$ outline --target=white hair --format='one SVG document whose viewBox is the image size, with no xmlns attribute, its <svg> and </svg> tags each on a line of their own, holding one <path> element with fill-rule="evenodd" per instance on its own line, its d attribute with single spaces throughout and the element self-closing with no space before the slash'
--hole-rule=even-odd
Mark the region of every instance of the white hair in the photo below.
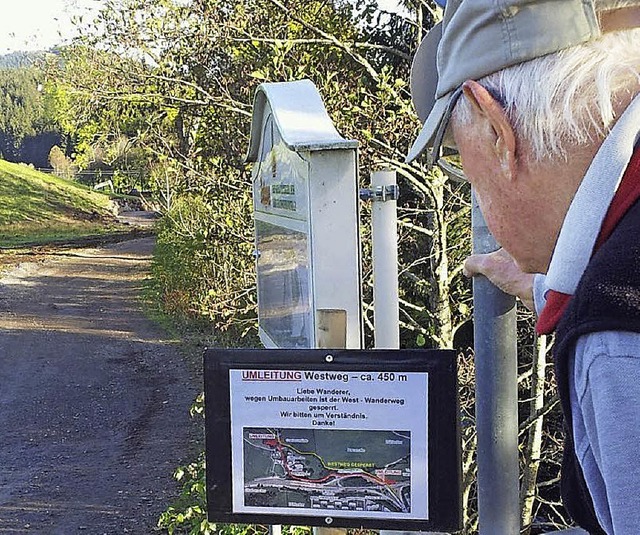
<svg viewBox="0 0 640 535">
<path fill-rule="evenodd" d="M 625 92 L 636 91 L 640 80 L 640 29 L 605 34 L 599 39 L 501 70 L 477 81 L 500 101 L 512 122 L 518 139 L 527 143 L 531 149 L 531 156 L 536 162 L 548 159 L 557 160 L 566 158 L 568 146 L 582 145 L 604 138 L 616 120 L 614 103 Z M 455 109 L 454 119 L 464 125 L 470 118 L 470 103 L 463 96 Z"/>
</svg>

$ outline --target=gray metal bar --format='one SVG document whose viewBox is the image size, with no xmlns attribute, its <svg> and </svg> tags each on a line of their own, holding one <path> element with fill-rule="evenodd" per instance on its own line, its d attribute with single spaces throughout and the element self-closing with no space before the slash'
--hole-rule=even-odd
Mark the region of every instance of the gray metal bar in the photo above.
<svg viewBox="0 0 640 535">
<path fill-rule="evenodd" d="M 499 290 L 484 277 L 475 277 L 473 282 L 475 359 L 476 373 L 476 423 L 478 439 L 478 474 L 479 526 L 481 535 L 518 535 L 520 528 L 518 446 L 516 318 L 515 299 Z M 488 229 L 474 196 L 472 214 L 473 242 L 474 253 L 487 253 L 496 250 L 498 246 Z"/>
</svg>

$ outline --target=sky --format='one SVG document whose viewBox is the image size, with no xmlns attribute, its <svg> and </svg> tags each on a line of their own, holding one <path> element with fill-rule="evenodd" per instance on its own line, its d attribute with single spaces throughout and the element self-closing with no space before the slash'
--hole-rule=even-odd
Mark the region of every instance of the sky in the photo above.
<svg viewBox="0 0 640 535">
<path fill-rule="evenodd" d="M 5 6 L 0 17 L 0 55 L 19 50 L 40 50 L 49 48 L 71 38 L 74 32 L 71 20 L 73 15 L 85 14 L 100 5 L 100 0 L 0 0 Z M 397 5 L 397 0 L 379 0 L 380 7 L 387 10 L 394 10 Z"/>
<path fill-rule="evenodd" d="M 85 14 L 90 7 L 99 5 L 100 0 L 1 0 L 4 5 L 0 19 L 0 54 L 21 50 L 34 50 L 45 49 L 60 43 L 65 39 L 69 39 L 73 34 L 73 27 L 71 23 L 72 14 Z"/>
<path fill-rule="evenodd" d="M 398 1 L 396 0 L 378 0 L 378 4 L 381 9 L 388 11 L 396 11 L 399 9 L 398 6 Z"/>
</svg>

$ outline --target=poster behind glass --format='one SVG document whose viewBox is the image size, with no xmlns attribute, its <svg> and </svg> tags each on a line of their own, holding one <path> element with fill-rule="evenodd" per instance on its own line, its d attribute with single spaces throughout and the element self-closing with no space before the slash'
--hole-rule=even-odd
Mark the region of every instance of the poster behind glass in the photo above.
<svg viewBox="0 0 640 535">
<path fill-rule="evenodd" d="M 279 348 L 309 348 L 312 343 L 312 326 L 310 288 L 310 281 L 307 234 L 256 219 L 257 246 L 259 251 L 258 266 L 259 321 L 262 328 Z"/>
<path fill-rule="evenodd" d="M 302 221 L 308 220 L 309 170 L 308 162 L 297 153 L 289 149 L 283 141 L 274 125 L 272 116 L 268 116 L 265 122 L 260 158 L 254 169 L 253 182 L 254 209 L 256 213 L 270 214 L 276 217 L 280 217 Z"/>
<path fill-rule="evenodd" d="M 256 233 L 259 310 L 259 322 L 262 329 L 279 348 L 307 348 L 313 345 L 313 325 L 311 311 L 311 296 L 308 219 L 309 171 L 308 163 L 298 154 L 287 147 L 283 141 L 270 113 L 266 113 L 259 161 L 254 170 L 254 202 Z"/>
</svg>

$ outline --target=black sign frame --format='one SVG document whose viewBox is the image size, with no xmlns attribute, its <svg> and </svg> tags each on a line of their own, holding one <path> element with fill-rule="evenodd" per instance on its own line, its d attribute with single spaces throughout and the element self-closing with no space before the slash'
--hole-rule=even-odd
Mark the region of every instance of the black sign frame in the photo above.
<svg viewBox="0 0 640 535">
<path fill-rule="evenodd" d="M 207 489 L 208 518 L 212 522 L 255 524 L 273 524 L 421 531 L 458 531 L 462 526 L 461 489 L 461 457 L 456 352 L 448 350 L 300 350 L 278 349 L 207 349 L 204 356 L 205 406 L 206 429 Z M 396 372 L 428 372 L 428 475 L 429 519 L 382 519 L 343 517 L 336 513 L 313 516 L 306 514 L 250 514 L 233 512 L 232 495 L 232 442 L 230 385 L 229 370 L 306 370 Z"/>
</svg>

